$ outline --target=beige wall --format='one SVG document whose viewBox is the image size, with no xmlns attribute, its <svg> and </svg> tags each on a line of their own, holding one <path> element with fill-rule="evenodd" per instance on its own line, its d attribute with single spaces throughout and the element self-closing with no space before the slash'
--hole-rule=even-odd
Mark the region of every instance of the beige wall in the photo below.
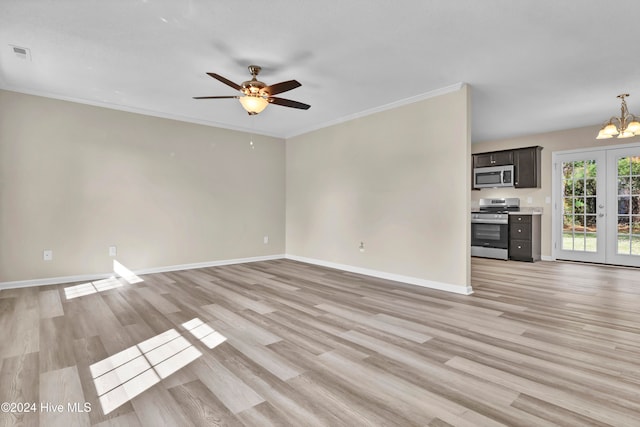
<svg viewBox="0 0 640 427">
<path fill-rule="evenodd" d="M 297 256 L 417 278 L 457 286 L 466 286 L 469 282 L 469 195 L 470 187 L 469 90 L 466 86 L 461 90 L 319 130 L 287 140 L 286 246 L 288 254 Z M 359 242 L 364 242 L 365 252 L 359 252 Z"/>
<path fill-rule="evenodd" d="M 640 142 L 640 137 L 636 137 L 622 140 L 618 139 L 600 140 L 594 139 L 601 126 L 593 126 L 534 135 L 516 138 L 472 144 L 472 152 L 477 153 L 498 150 L 539 145 L 543 147 L 542 153 L 541 188 L 537 189 L 483 189 L 479 191 L 471 191 L 471 203 L 477 205 L 479 198 L 502 197 L 517 197 L 521 199 L 521 206 L 542 207 L 544 211 L 542 218 L 542 244 L 541 251 L 543 257 L 552 257 L 552 237 L 551 204 L 545 204 L 545 197 L 552 197 L 552 152 L 586 148 L 604 147 L 626 143 L 635 143 Z M 527 197 L 532 197 L 532 204 L 527 203 Z"/>
<path fill-rule="evenodd" d="M 113 258 L 108 257 L 108 245 L 118 245 L 117 260 L 132 270 L 285 253 L 285 142 L 279 138 L 254 137 L 255 149 L 249 148 L 249 134 L 4 91 L 0 91 L 0 282 L 110 272 Z M 42 249 L 54 250 L 54 260 L 48 263 L 42 260 Z M 269 244 L 262 243 L 265 235 L 269 236 Z"/>
</svg>

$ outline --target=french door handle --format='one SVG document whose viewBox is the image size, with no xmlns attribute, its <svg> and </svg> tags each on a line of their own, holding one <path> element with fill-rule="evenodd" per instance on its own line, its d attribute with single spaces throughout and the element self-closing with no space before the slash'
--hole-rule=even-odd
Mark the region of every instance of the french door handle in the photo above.
<svg viewBox="0 0 640 427">
<path fill-rule="evenodd" d="M 602 204 L 601 203 L 598 207 L 602 209 L 602 208 L 606 207 Z"/>
<path fill-rule="evenodd" d="M 601 217 L 604 217 L 604 213 L 601 213 L 597 216 Z"/>
</svg>

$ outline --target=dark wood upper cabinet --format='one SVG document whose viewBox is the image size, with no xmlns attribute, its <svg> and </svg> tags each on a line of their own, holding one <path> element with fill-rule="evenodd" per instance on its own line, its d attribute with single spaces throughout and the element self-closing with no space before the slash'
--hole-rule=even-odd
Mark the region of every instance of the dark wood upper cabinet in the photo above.
<svg viewBox="0 0 640 427">
<path fill-rule="evenodd" d="M 474 167 L 485 167 L 496 166 L 509 165 L 514 164 L 513 159 L 513 153 L 512 149 L 507 151 L 500 151 L 488 153 L 485 153 L 474 155 Z"/>
<path fill-rule="evenodd" d="M 541 153 L 542 147 L 538 146 L 530 147 L 513 150 L 514 176 L 515 174 L 514 185 L 517 188 L 540 188 L 541 184 Z"/>
<path fill-rule="evenodd" d="M 514 165 L 514 188 L 541 188 L 541 151 L 544 147 L 538 146 L 522 148 L 482 153 L 473 154 L 472 168 L 477 168 L 508 165 Z"/>
</svg>

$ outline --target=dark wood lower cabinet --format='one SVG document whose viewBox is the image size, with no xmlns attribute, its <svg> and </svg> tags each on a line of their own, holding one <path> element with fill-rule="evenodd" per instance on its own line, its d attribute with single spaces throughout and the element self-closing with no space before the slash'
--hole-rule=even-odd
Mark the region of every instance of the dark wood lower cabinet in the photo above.
<svg viewBox="0 0 640 427">
<path fill-rule="evenodd" d="M 541 215 L 523 215 L 517 214 L 509 216 L 509 259 L 521 261 L 533 262 L 541 259 Z"/>
</svg>

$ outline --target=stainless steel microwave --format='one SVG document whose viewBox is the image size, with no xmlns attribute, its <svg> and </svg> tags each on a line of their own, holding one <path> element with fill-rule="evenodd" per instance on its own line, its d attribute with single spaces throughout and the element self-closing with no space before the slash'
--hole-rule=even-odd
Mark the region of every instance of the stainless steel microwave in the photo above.
<svg viewBox="0 0 640 427">
<path fill-rule="evenodd" d="M 473 178 L 474 188 L 514 187 L 514 165 L 505 165 L 503 166 L 496 166 L 490 167 L 474 168 L 473 173 Z"/>
</svg>

